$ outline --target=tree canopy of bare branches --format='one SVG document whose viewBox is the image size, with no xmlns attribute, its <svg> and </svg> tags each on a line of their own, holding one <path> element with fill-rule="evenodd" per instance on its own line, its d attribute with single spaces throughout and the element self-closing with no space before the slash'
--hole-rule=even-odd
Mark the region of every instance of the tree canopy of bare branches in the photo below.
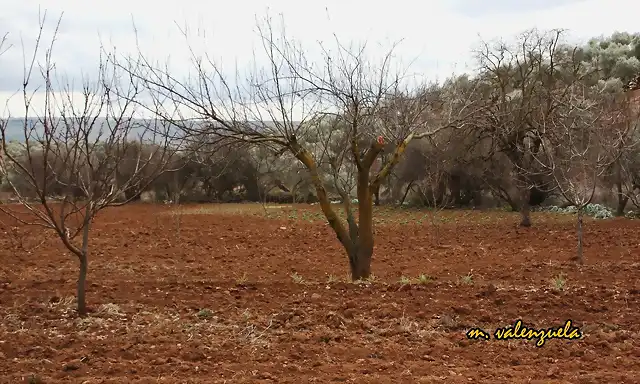
<svg viewBox="0 0 640 384">
<path fill-rule="evenodd" d="M 158 105 L 166 106 L 160 116 L 181 126 L 188 137 L 212 132 L 226 139 L 267 146 L 279 154 L 288 153 L 306 167 L 325 217 L 348 254 L 353 279 L 368 278 L 374 246 L 372 212 L 372 195 L 399 161 L 408 144 L 413 140 L 427 137 L 447 128 L 460 127 L 475 111 L 471 96 L 474 90 L 445 87 L 437 93 L 422 84 L 410 86 L 405 71 L 393 69 L 393 49 L 379 59 L 368 57 L 366 47 L 347 46 L 337 39 L 333 50 L 321 44 L 322 63 L 311 61 L 300 46 L 283 34 L 277 34 L 271 19 L 267 18 L 258 26 L 267 65 L 263 68 L 258 67 L 242 82 L 239 75 L 234 82 L 222 75 L 222 70 L 213 60 L 193 55 L 193 64 L 197 77 L 191 81 L 176 79 L 166 70 L 153 65 L 143 57 L 130 60 L 124 67 L 134 68 L 131 74 L 142 81 Z M 347 215 L 345 223 L 338 217 L 327 196 L 327 187 L 331 183 L 341 196 Z M 188 111 L 199 118 L 199 124 L 185 123 L 185 116 L 175 111 Z M 380 163 L 380 155 L 387 146 L 391 146 L 384 163 Z M 349 196 L 352 189 L 356 190 L 357 201 L 352 202 Z M 354 213 L 354 202 L 358 208 L 358 221 Z"/>
<path fill-rule="evenodd" d="M 502 153 L 511 164 L 513 175 L 519 190 L 518 203 L 522 216 L 521 226 L 531 226 L 530 215 L 530 196 L 533 188 L 547 189 L 548 180 L 532 177 L 537 166 L 535 155 L 539 151 L 547 122 L 552 120 L 558 108 L 568 102 L 571 97 L 570 90 L 589 73 L 584 64 L 576 54 L 577 49 L 562 44 L 563 31 L 557 30 L 544 33 L 536 30 L 531 30 L 521 34 L 515 43 L 511 44 L 500 41 L 494 44 L 486 43 L 477 52 L 483 91 L 482 98 L 486 104 L 483 117 L 476 122 L 476 128 L 481 136 L 488 142 L 491 153 Z"/>
</svg>

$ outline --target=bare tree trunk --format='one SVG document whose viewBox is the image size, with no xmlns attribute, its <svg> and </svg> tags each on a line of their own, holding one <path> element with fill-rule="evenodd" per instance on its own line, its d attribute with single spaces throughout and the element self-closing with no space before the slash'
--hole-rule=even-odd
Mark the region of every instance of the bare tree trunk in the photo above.
<svg viewBox="0 0 640 384">
<path fill-rule="evenodd" d="M 624 216 L 625 212 L 625 210 L 628 200 L 628 198 L 624 193 L 620 192 L 618 194 L 618 202 L 616 210 L 616 215 L 619 216 Z"/>
<path fill-rule="evenodd" d="M 77 310 L 79 316 L 86 316 L 87 312 L 86 303 L 86 280 L 88 268 L 88 251 L 89 233 L 91 222 L 89 215 L 86 213 L 83 230 L 82 246 L 80 255 L 78 255 L 79 261 L 79 272 L 77 284 Z"/>
<path fill-rule="evenodd" d="M 442 203 L 444 203 L 446 196 L 446 192 L 447 186 L 444 180 L 444 178 L 440 177 L 435 187 L 434 194 L 434 208 L 440 207 L 446 205 Z"/>
<path fill-rule="evenodd" d="M 415 181 L 413 179 L 407 186 L 407 187 L 399 204 L 399 206 L 402 206 L 404 203 Z"/>
<path fill-rule="evenodd" d="M 374 246 L 373 223 L 373 194 L 369 182 L 369 169 L 358 170 L 358 180 L 357 189 L 359 213 L 358 231 L 356 259 L 352 271 L 352 279 L 356 280 L 369 278 L 371 273 L 371 263 Z M 373 190 L 379 190 L 379 184 L 377 184 Z"/>
<path fill-rule="evenodd" d="M 297 198 L 298 192 L 303 184 L 303 180 L 301 179 L 297 181 L 290 190 L 290 192 L 292 196 L 292 200 L 294 204 L 298 203 L 298 199 Z M 302 199 L 299 200 L 302 201 Z"/>
<path fill-rule="evenodd" d="M 577 214 L 577 235 L 578 239 L 577 256 L 577 260 L 580 265 L 584 265 L 583 250 L 583 211 L 584 207 L 579 207 Z"/>
<path fill-rule="evenodd" d="M 616 190 L 618 201 L 616 212 L 616 216 L 623 216 L 628 200 L 628 196 L 625 195 L 623 191 L 621 170 L 619 164 L 616 167 Z"/>
<path fill-rule="evenodd" d="M 350 252 L 351 268 L 351 276 L 353 281 L 368 279 L 371 275 L 371 264 L 373 252 L 373 245 L 371 241 L 370 245 L 362 246 L 365 244 L 356 244 Z"/>
<path fill-rule="evenodd" d="M 322 211 L 328 223 L 334 231 L 338 239 L 348 254 L 351 270 L 354 271 L 356 263 L 352 256 L 359 254 L 355 248 L 356 242 L 352 241 L 349 231 L 345 227 L 338 216 L 333 209 L 325 188 L 320 178 L 318 171 L 317 165 L 308 151 L 294 142 L 292 151 L 296 157 L 305 165 L 310 175 L 312 183 L 316 191 L 316 195 Z"/>
<path fill-rule="evenodd" d="M 531 190 L 527 188 L 523 190 L 521 196 L 520 212 L 522 218 L 520 224 L 521 227 L 531 227 L 530 210 L 530 206 L 529 202 Z"/>
<path fill-rule="evenodd" d="M 461 183 L 460 176 L 454 174 L 450 176 L 448 181 L 449 183 L 449 187 L 450 191 L 454 204 L 458 207 L 462 205 L 461 200 Z"/>
<path fill-rule="evenodd" d="M 381 205 L 380 204 L 380 185 L 379 184 L 374 193 L 375 199 L 374 204 L 377 206 Z"/>
<path fill-rule="evenodd" d="M 77 310 L 79 316 L 86 316 L 87 312 L 86 305 L 86 297 L 85 293 L 86 285 L 86 279 L 88 267 L 87 255 L 84 254 L 78 258 L 80 263 L 79 268 L 79 274 L 77 284 Z"/>
<path fill-rule="evenodd" d="M 324 215 L 341 243 L 348 254 L 352 277 L 353 281 L 370 278 L 371 272 L 371 263 L 374 247 L 373 218 L 373 192 L 378 189 L 381 181 L 398 161 L 400 156 L 413 136 L 412 134 L 406 140 L 398 146 L 391 161 L 378 174 L 371 184 L 369 173 L 373 162 L 381 149 L 381 146 L 372 146 L 367 153 L 358 168 L 357 185 L 358 209 L 359 219 L 356 225 L 348 195 L 343 197 L 347 215 L 347 220 L 349 225 L 348 230 L 332 208 L 323 183 L 320 178 L 317 166 L 310 153 L 295 141 L 290 142 L 290 148 L 298 160 L 302 162 L 308 170 Z"/>
</svg>

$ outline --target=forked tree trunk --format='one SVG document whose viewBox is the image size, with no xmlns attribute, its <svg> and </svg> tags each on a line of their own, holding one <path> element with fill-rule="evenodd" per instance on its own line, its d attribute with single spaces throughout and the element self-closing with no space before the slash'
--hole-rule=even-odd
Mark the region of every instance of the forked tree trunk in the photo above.
<svg viewBox="0 0 640 384">
<path fill-rule="evenodd" d="M 309 173 L 322 211 L 328 223 L 335 233 L 338 239 L 345 249 L 349 257 L 350 264 L 353 270 L 354 261 L 350 256 L 356 254 L 353 243 L 351 240 L 349 233 L 332 207 L 324 185 L 320 177 L 316 163 L 309 152 L 295 142 L 291 143 L 292 151 L 298 160 L 304 164 Z"/>
<path fill-rule="evenodd" d="M 348 256 L 352 279 L 357 280 L 369 278 L 371 274 L 371 263 L 374 245 L 373 238 L 373 200 L 372 191 L 369 185 L 369 167 L 358 172 L 358 208 L 359 219 L 357 225 L 350 209 L 347 210 L 348 229 L 343 223 L 333 209 L 318 171 L 317 166 L 310 153 L 300 146 L 294 145 L 293 151 L 298 159 L 305 165 L 309 172 L 314 186 L 321 209 L 326 218 L 328 223 L 334 231 L 338 239 L 343 246 Z"/>
<path fill-rule="evenodd" d="M 289 142 L 289 148 L 297 159 L 303 163 L 308 170 L 322 210 L 328 222 L 348 255 L 352 278 L 353 280 L 368 279 L 371 274 L 371 264 L 374 246 L 373 221 L 373 192 L 379 189 L 380 183 L 397 163 L 414 135 L 410 134 L 406 139 L 397 146 L 391 158 L 371 182 L 369 174 L 372 164 L 384 146 L 382 141 L 374 142 L 362 159 L 358 159 L 357 193 L 358 197 L 359 219 L 357 225 L 349 208 L 347 213 L 349 226 L 348 230 L 333 209 L 327 195 L 325 187 L 320 177 L 316 162 L 307 150 L 294 140 Z"/>
</svg>

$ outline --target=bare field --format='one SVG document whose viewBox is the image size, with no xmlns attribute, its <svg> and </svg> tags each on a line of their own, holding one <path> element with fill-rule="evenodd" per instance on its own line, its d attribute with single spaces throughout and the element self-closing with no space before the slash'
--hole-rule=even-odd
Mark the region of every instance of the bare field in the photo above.
<svg viewBox="0 0 640 384">
<path fill-rule="evenodd" d="M 356 284 L 347 281 L 348 260 L 317 206 L 208 205 L 179 207 L 137 204 L 103 211 L 93 226 L 87 294 L 91 315 L 81 320 L 74 313 L 77 263 L 51 233 L 44 234 L 34 227 L 17 227 L 5 217 L 0 217 L 0 371 L 0 383 L 340 383 L 636 383 L 640 374 L 640 221 L 621 219 L 585 222 L 585 266 L 579 267 L 569 261 L 577 246 L 573 215 L 533 214 L 534 228 L 517 228 L 517 214 L 493 211 L 446 211 L 433 217 L 429 211 L 376 209 L 376 247 L 371 281 Z M 531 340 L 468 340 L 465 333 L 474 326 L 492 332 L 519 320 L 535 328 L 558 327 L 569 319 L 584 333 L 580 340 L 549 340 L 540 348 Z"/>
</svg>

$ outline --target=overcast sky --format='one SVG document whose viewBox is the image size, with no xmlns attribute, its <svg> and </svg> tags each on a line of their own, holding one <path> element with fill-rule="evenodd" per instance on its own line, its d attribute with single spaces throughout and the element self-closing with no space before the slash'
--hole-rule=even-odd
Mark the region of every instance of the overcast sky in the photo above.
<svg viewBox="0 0 640 384">
<path fill-rule="evenodd" d="M 115 47 L 120 54 L 135 51 L 134 21 L 138 32 L 140 45 L 146 54 L 163 61 L 169 58 L 175 75 L 186 74 L 189 62 L 185 41 L 176 24 L 187 25 L 194 36 L 190 41 L 198 53 L 206 52 L 229 66 L 248 61 L 256 44 L 255 18 L 266 15 L 267 10 L 272 15 L 283 13 L 288 35 L 300 41 L 313 53 L 317 40 L 327 40 L 333 32 L 343 41 L 369 42 L 369 56 L 381 55 L 395 40 L 404 39 L 397 51 L 399 59 L 406 63 L 413 62 L 412 71 L 420 73 L 431 79 L 446 77 L 472 63 L 470 51 L 481 38 L 487 40 L 501 36 L 509 37 L 532 27 L 544 29 L 567 28 L 573 38 L 580 39 L 611 33 L 617 30 L 634 32 L 640 12 L 640 2 L 617 0 L 434 0 L 413 1 L 401 0 L 375 2 L 355 0 L 274 1 L 240 0 L 222 2 L 218 1 L 62 0 L 42 2 L 27 0 L 0 0 L 0 36 L 6 32 L 13 47 L 0 58 L 0 105 L 2 117 L 7 115 L 5 104 L 13 117 L 24 113 L 21 97 L 8 98 L 21 87 L 23 68 L 21 36 L 28 52 L 32 48 L 38 29 L 38 8 L 48 11 L 48 37 L 60 13 L 64 11 L 60 33 L 54 49 L 53 57 L 58 71 L 75 77 L 94 71 L 98 60 L 100 42 Z M 42 98 L 35 96 L 34 104 L 42 103 Z M 381 43 L 380 49 L 373 43 Z"/>
</svg>

